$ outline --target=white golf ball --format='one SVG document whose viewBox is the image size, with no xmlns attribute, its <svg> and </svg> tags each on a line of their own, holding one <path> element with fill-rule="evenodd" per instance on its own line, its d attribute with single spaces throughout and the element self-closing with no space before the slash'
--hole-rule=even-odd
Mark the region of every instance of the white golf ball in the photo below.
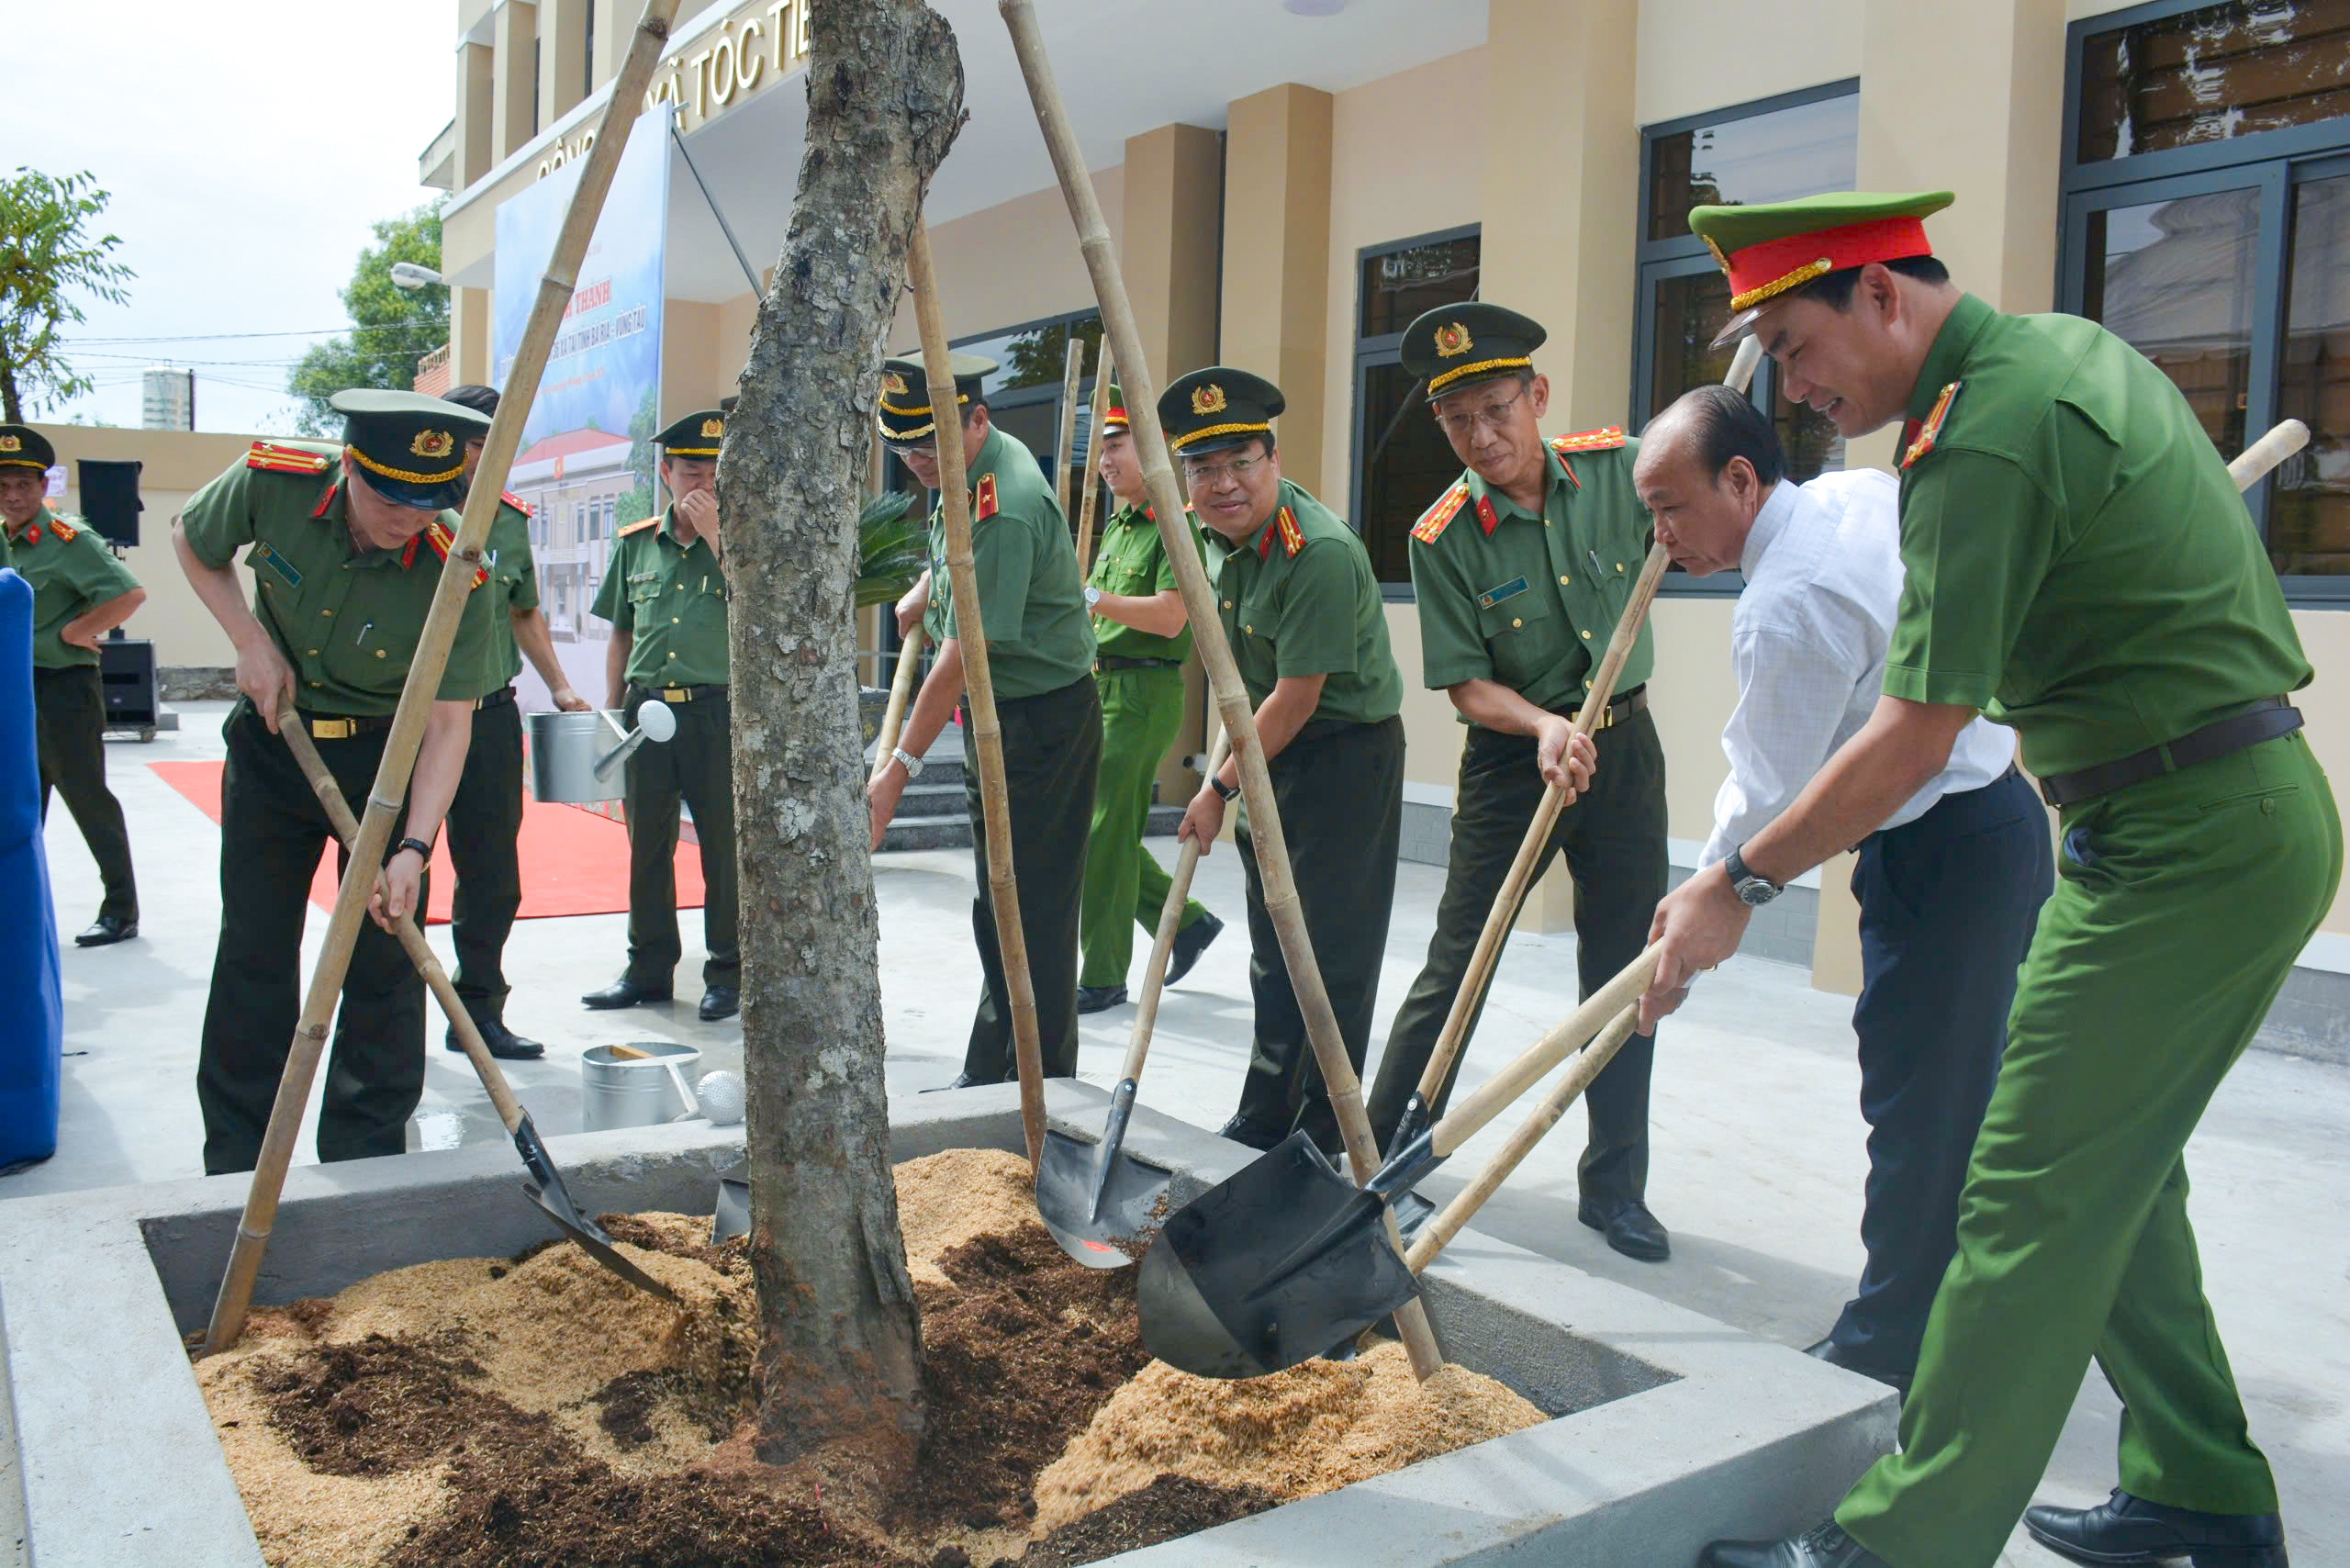
<svg viewBox="0 0 2350 1568">
<path fill-rule="evenodd" d="M 697 1084 L 697 1096 L 700 1109 L 711 1123 L 717 1126 L 727 1126 L 740 1122 L 744 1115 L 745 1088 L 742 1075 L 729 1070 L 717 1070 L 705 1075 Z"/>
</svg>

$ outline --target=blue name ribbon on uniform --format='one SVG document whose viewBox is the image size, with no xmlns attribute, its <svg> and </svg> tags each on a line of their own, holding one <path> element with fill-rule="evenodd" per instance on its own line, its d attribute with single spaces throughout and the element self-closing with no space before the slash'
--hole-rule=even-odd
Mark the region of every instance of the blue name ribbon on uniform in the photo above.
<svg viewBox="0 0 2350 1568">
<path fill-rule="evenodd" d="M 1489 610 L 1512 598 L 1528 590 L 1528 580 L 1522 576 L 1485 591 L 1478 595 L 1481 608 Z"/>
<path fill-rule="evenodd" d="M 303 580 L 301 573 L 288 561 L 265 542 L 257 542 L 252 554 L 252 558 L 273 569 L 291 587 L 298 588 Z"/>
</svg>

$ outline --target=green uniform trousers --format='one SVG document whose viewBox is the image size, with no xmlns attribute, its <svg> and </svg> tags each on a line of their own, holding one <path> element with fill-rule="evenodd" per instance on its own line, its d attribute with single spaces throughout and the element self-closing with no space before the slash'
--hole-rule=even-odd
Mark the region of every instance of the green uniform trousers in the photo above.
<svg viewBox="0 0 2350 1568">
<path fill-rule="evenodd" d="M 1172 884 L 1169 872 L 1142 843 L 1157 772 L 1181 725 L 1186 700 L 1182 670 L 1179 667 L 1102 671 L 1095 676 L 1102 707 L 1103 734 L 1102 761 L 1088 842 L 1082 902 L 1080 986 L 1105 988 L 1126 984 L 1136 925 L 1154 938 Z M 1196 900 L 1187 900 L 1178 929 L 1189 928 L 1208 913 Z"/>
<path fill-rule="evenodd" d="M 1076 997 L 1079 928 L 1087 847 L 1102 745 L 1102 711 L 1091 674 L 1053 691 L 996 701 L 1007 790 L 1013 879 L 1037 1018 L 1042 1072 L 1046 1076 L 1075 1077 L 1079 1045 Z M 1009 1082 L 1017 1073 L 1009 991 L 997 937 L 988 865 L 988 836 L 976 744 L 967 715 L 964 729 L 964 785 L 972 828 L 977 888 L 972 909 L 973 932 L 983 971 L 983 988 L 967 1045 L 963 1075 L 979 1083 Z"/>
<path fill-rule="evenodd" d="M 631 847 L 627 979 L 640 985 L 667 990 L 681 952 L 674 869 L 681 800 L 693 814 L 704 883 L 705 986 L 739 987 L 738 881 L 731 766 L 731 703 L 725 694 L 712 693 L 672 706 L 677 730 L 669 743 L 645 742 L 624 763 L 624 805 Z M 637 711 L 655 691 L 632 685 L 626 693 L 625 715 L 632 727 Z"/>
<path fill-rule="evenodd" d="M 1385 1150 L 1428 1061 L 1487 918 L 1543 795 L 1533 738 L 1471 727 L 1461 756 L 1445 887 L 1423 969 L 1393 1019 L 1368 1106 L 1374 1134 Z M 1590 790 L 1562 811 L 1534 876 L 1562 853 L 1572 880 L 1579 996 L 1587 996 L 1642 953 L 1656 903 L 1666 892 L 1668 861 L 1663 751 L 1651 717 L 1644 708 L 1594 734 L 1598 764 Z M 1578 1169 L 1581 1195 L 1610 1208 L 1621 1201 L 1643 1199 L 1649 1158 L 1648 1115 L 1654 1037 L 1634 1035 L 1584 1092 L 1589 1135 Z M 1430 1106 L 1441 1116 L 1460 1070 L 1460 1055 Z"/>
<path fill-rule="evenodd" d="M 33 669 L 38 727 L 38 749 L 43 819 L 52 786 L 62 797 L 100 872 L 104 890 L 99 914 L 135 924 L 139 907 L 124 812 L 106 784 L 104 745 L 105 716 L 101 668 L 95 665 Z"/>
<path fill-rule="evenodd" d="M 2268 1513 L 2278 1506 L 2267 1463 L 2253 1441 L 2201 1280 L 2181 1151 L 2219 1083 L 2248 1043 L 2333 896 L 2342 866 L 2342 832 L 2326 778 L 2299 733 L 2065 809 L 2059 885 L 2042 910 L 2009 1019 L 2007 1050 L 1962 1193 L 1956 1255 L 1942 1281 L 1900 1426 L 1901 1451 L 1874 1464 L 1838 1510 L 1852 1537 L 1897 1568 L 1992 1568 L 2042 1473 L 2093 1356 L 2123 1402 L 2118 1482 L 2130 1494 L 2166 1506 L 2225 1514 Z"/>
<path fill-rule="evenodd" d="M 1398 858 L 1405 741 L 1400 716 L 1371 723 L 1310 721 L 1269 766 L 1303 920 L 1341 1038 L 1359 1075 L 1367 1052 L 1390 921 Z M 1265 897 L 1246 814 L 1237 834 L 1246 877 L 1255 1036 L 1237 1113 L 1265 1147 L 1293 1130 L 1304 1130 L 1326 1151 L 1340 1147 L 1336 1123 Z"/>
<path fill-rule="evenodd" d="M 457 960 L 454 988 L 476 1020 L 499 1020 L 509 988 L 502 972 L 502 950 L 517 916 L 521 897 L 517 839 L 523 814 L 521 713 L 509 686 L 498 700 L 475 711 L 465 766 L 447 815 L 444 832 L 456 879 L 452 910 L 452 941 Z"/>
</svg>

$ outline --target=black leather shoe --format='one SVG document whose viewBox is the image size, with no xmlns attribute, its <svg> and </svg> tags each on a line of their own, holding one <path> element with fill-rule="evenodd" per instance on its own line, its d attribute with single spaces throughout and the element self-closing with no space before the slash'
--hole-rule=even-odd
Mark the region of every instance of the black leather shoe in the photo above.
<svg viewBox="0 0 2350 1568">
<path fill-rule="evenodd" d="M 1806 1348 L 1804 1354 L 1893 1387 L 1906 1399 L 1912 1381 L 1911 1371 L 1898 1371 L 1870 1362 L 1836 1344 L 1831 1336 Z"/>
<path fill-rule="evenodd" d="M 1602 1232 L 1612 1249 L 1638 1260 L 1655 1262 L 1668 1260 L 1671 1252 L 1668 1232 L 1641 1202 L 1635 1200 L 1620 1201 L 1611 1209 L 1604 1209 L 1599 1204 L 1586 1198 L 1579 1205 L 1578 1219 L 1585 1226 Z"/>
<path fill-rule="evenodd" d="M 624 977 L 601 990 L 586 994 L 580 999 L 589 1010 L 614 1010 L 653 1002 L 666 1002 L 672 1000 L 673 992 L 669 987 L 651 987 Z"/>
<path fill-rule="evenodd" d="M 979 1085 L 981 1081 L 967 1073 L 958 1072 L 955 1078 L 946 1083 L 932 1086 L 918 1092 L 925 1093 L 957 1090 Z"/>
<path fill-rule="evenodd" d="M 2154 1565 L 2184 1562 L 2197 1568 L 2288 1568 L 2284 1535 L 2278 1514 L 2229 1515 L 2205 1513 L 2155 1504 L 2114 1489 L 2107 1503 L 2085 1510 L 2037 1505 L 2027 1509 L 2022 1522 L 2037 1542 L 2077 1562 L 2103 1565 Z"/>
<path fill-rule="evenodd" d="M 1244 1115 L 1237 1114 L 1218 1130 L 1217 1137 L 1230 1139 L 1259 1150 L 1270 1149 L 1287 1136 L 1283 1129 L 1269 1126 Z"/>
<path fill-rule="evenodd" d="M 495 1058 L 505 1060 L 526 1060 L 543 1057 L 544 1048 L 541 1043 L 514 1034 L 498 1018 L 475 1019 L 488 1052 Z M 446 1032 L 446 1049 L 462 1052 L 464 1048 L 453 1026 Z"/>
<path fill-rule="evenodd" d="M 1125 1003 L 1128 1000 L 1128 990 L 1123 985 L 1099 987 L 1080 986 L 1077 990 L 1077 1011 L 1080 1015 L 1100 1013 Z"/>
<path fill-rule="evenodd" d="M 115 916 L 100 914 L 90 927 L 76 935 L 76 946 L 92 947 L 111 945 L 136 937 L 139 928 L 136 919 L 124 920 Z"/>
<path fill-rule="evenodd" d="M 1205 915 L 1192 926 L 1179 931 L 1171 945 L 1169 962 L 1163 983 L 1170 986 L 1182 979 L 1197 962 L 1198 958 L 1224 930 L 1225 923 L 1212 914 Z"/>
<path fill-rule="evenodd" d="M 701 1022 L 715 1023 L 735 1015 L 740 1009 L 738 988 L 726 986 L 709 986 L 699 1005 L 698 1016 Z"/>
<path fill-rule="evenodd" d="M 1863 1548 L 1831 1520 L 1799 1537 L 1780 1540 L 1718 1540 L 1707 1546 L 1699 1559 L 1699 1568 L 1891 1568 L 1885 1561 Z"/>
</svg>

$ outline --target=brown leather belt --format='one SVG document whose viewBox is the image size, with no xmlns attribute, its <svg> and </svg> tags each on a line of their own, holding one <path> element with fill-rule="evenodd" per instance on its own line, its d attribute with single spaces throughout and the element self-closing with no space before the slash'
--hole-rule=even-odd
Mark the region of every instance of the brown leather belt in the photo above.
<svg viewBox="0 0 2350 1568">
<path fill-rule="evenodd" d="M 2041 792 L 2050 806 L 2059 808 L 2106 794 L 2162 775 L 2213 760 L 2302 728 L 2304 717 L 2285 696 L 2262 700 L 2247 710 L 2210 723 L 2175 740 L 2116 760 L 2040 780 Z"/>
<path fill-rule="evenodd" d="M 1649 708 L 1649 697 L 1644 684 L 1614 698 L 1592 725 L 1595 732 L 1606 729 Z M 1576 715 L 1576 711 L 1570 711 L 1560 715 L 1572 721 Z"/>
</svg>

